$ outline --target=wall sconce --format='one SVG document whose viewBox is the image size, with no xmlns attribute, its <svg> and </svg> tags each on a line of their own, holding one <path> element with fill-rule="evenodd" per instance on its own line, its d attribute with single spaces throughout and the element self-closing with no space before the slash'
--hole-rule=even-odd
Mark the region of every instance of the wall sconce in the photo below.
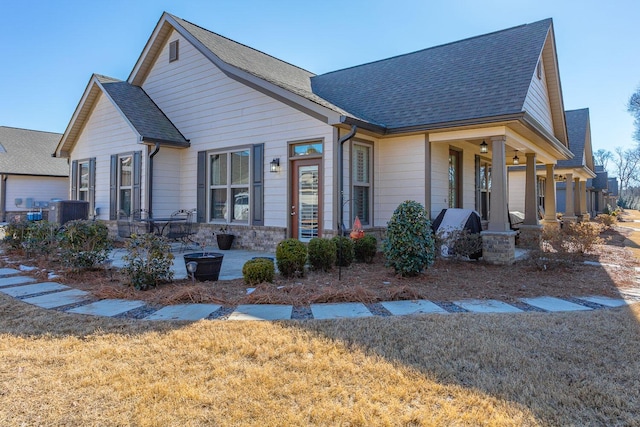
<svg viewBox="0 0 640 427">
<path fill-rule="evenodd" d="M 516 149 L 515 154 L 513 158 L 513 164 L 515 165 L 519 165 L 519 159 L 517 155 L 517 151 Z"/>
<path fill-rule="evenodd" d="M 279 172 L 280 168 L 280 159 L 278 158 L 274 158 L 270 163 L 270 171 L 271 173 L 275 173 Z"/>
<path fill-rule="evenodd" d="M 488 154 L 488 144 L 483 140 L 481 144 L 480 145 L 480 153 L 486 154 L 487 152 Z"/>
</svg>

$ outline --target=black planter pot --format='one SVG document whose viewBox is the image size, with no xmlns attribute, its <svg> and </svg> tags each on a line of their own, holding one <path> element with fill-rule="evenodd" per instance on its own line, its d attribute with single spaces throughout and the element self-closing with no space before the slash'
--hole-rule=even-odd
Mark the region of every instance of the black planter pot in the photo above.
<svg viewBox="0 0 640 427">
<path fill-rule="evenodd" d="M 184 255 L 185 266 L 190 262 L 197 262 L 197 267 L 194 276 L 197 281 L 216 281 L 218 280 L 224 254 L 212 252 L 197 252 Z"/>
<path fill-rule="evenodd" d="M 217 243 L 220 250 L 229 250 L 231 247 L 235 236 L 231 234 L 216 234 Z"/>
</svg>

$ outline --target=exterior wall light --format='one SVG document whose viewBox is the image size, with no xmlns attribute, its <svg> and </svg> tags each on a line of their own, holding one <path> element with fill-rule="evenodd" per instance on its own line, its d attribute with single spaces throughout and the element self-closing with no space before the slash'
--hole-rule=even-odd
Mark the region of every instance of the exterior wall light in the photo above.
<svg viewBox="0 0 640 427">
<path fill-rule="evenodd" d="M 517 151 L 516 149 L 515 154 L 513 158 L 513 164 L 515 165 L 519 165 L 519 159 L 517 155 Z"/>
<path fill-rule="evenodd" d="M 274 158 L 270 163 L 270 171 L 271 173 L 275 173 L 279 172 L 280 168 L 280 159 L 278 158 Z"/>
<path fill-rule="evenodd" d="M 480 153 L 486 154 L 487 152 L 488 154 L 488 144 L 483 140 L 481 144 L 480 145 Z"/>
</svg>

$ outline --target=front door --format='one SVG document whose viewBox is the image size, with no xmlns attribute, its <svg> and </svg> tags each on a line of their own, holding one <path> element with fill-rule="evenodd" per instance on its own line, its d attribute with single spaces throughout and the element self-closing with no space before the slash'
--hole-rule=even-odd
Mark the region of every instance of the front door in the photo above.
<svg viewBox="0 0 640 427">
<path fill-rule="evenodd" d="M 292 237 L 304 242 L 308 242 L 312 237 L 321 237 L 321 202 L 322 198 L 321 175 L 321 159 L 305 159 L 292 161 L 292 184 L 291 223 Z"/>
</svg>

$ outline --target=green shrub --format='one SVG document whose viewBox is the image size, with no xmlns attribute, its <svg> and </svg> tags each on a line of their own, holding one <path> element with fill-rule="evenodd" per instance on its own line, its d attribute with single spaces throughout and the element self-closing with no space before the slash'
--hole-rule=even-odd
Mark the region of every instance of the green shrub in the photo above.
<svg viewBox="0 0 640 427">
<path fill-rule="evenodd" d="M 245 283 L 249 285 L 254 285 L 266 282 L 273 282 L 275 270 L 274 264 L 272 260 L 264 258 L 255 258 L 247 261 L 243 266 L 242 271 Z"/>
<path fill-rule="evenodd" d="M 305 244 L 296 239 L 290 238 L 279 242 L 276 248 L 276 259 L 278 269 L 281 275 L 285 277 L 304 276 L 304 268 L 307 258 L 307 248 Z"/>
<path fill-rule="evenodd" d="M 332 240 L 336 247 L 336 266 L 349 267 L 353 261 L 354 257 L 354 248 L 352 240 L 348 237 L 344 236 L 336 236 L 332 238 Z"/>
<path fill-rule="evenodd" d="M 60 237 L 60 241 L 61 257 L 64 263 L 74 268 L 92 268 L 102 263 L 108 258 L 109 252 L 112 248 L 112 243 L 108 236 L 108 228 L 102 221 L 75 220 L 66 223 Z"/>
<path fill-rule="evenodd" d="M 319 238 L 312 238 L 308 245 L 308 259 L 312 270 L 316 270 L 327 271 L 331 270 L 336 260 L 336 248 L 335 244 L 332 240 Z"/>
<path fill-rule="evenodd" d="M 370 235 L 365 235 L 363 238 L 357 239 L 353 241 L 354 250 L 354 254 L 356 261 L 360 262 L 371 263 L 373 260 L 377 252 L 377 240 L 374 236 Z"/>
<path fill-rule="evenodd" d="M 28 233 L 27 231 L 28 229 L 29 223 L 23 220 L 23 221 L 10 222 L 5 228 L 5 236 L 3 242 L 11 249 L 23 249 L 23 243 L 27 237 Z"/>
<path fill-rule="evenodd" d="M 51 223 L 47 221 L 43 220 L 39 221 L 28 222 L 25 238 L 22 243 L 22 245 L 27 255 L 32 256 L 41 256 L 47 258 L 58 249 L 59 229 L 59 225 L 55 223 Z"/>
<path fill-rule="evenodd" d="M 383 249 L 386 259 L 386 265 L 390 267 L 403 276 L 416 276 L 433 263 L 435 256 L 434 240 L 430 221 L 424 208 L 420 203 L 413 201 L 405 201 L 398 206 L 387 225 L 387 237 L 384 242 Z"/>
<path fill-rule="evenodd" d="M 126 242 L 126 254 L 122 257 L 126 264 L 121 271 L 129 278 L 129 284 L 140 290 L 145 290 L 152 286 L 156 286 L 160 283 L 173 280 L 173 274 L 172 267 L 174 256 L 170 251 L 171 247 L 165 238 L 150 233 L 141 235 L 132 235 L 130 239 Z"/>
</svg>

